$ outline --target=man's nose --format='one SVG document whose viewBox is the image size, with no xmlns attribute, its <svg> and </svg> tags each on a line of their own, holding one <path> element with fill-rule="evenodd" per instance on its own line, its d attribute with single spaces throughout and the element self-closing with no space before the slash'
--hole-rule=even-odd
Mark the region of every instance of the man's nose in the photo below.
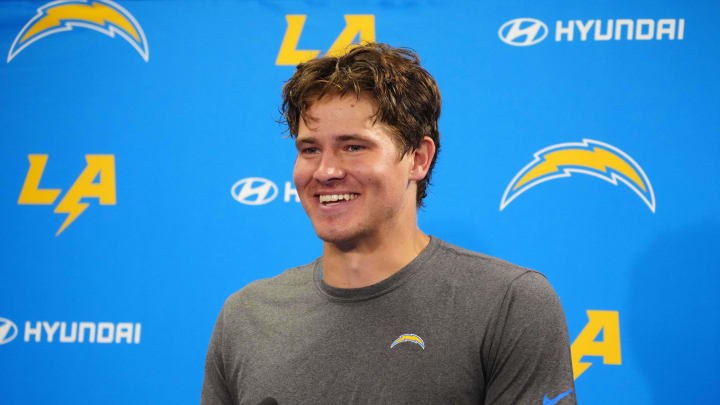
<svg viewBox="0 0 720 405">
<path fill-rule="evenodd" d="M 345 174 L 342 162 L 334 153 L 330 152 L 328 153 L 323 153 L 319 165 L 314 174 L 315 179 L 321 182 L 328 182 L 344 178 Z"/>
</svg>

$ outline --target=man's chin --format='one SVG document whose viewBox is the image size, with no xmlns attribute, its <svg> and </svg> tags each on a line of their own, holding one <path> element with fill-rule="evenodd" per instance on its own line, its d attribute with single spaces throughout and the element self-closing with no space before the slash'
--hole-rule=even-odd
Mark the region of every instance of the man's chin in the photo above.
<svg viewBox="0 0 720 405">
<path fill-rule="evenodd" d="M 348 232 L 338 231 L 329 231 L 325 230 L 319 231 L 316 230 L 316 234 L 323 242 L 336 244 L 345 242 L 350 241 L 356 239 L 352 234 Z"/>
<path fill-rule="evenodd" d="M 319 229 L 315 228 L 316 234 L 324 243 L 328 243 L 336 246 L 342 250 L 348 250 L 353 248 L 365 235 L 361 232 L 353 232 L 346 229 Z"/>
</svg>

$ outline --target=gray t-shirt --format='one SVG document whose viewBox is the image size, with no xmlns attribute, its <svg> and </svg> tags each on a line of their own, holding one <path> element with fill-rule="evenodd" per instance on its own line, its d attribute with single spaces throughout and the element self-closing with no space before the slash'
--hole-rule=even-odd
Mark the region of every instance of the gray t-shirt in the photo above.
<svg viewBox="0 0 720 405">
<path fill-rule="evenodd" d="M 226 302 L 217 320 L 207 354 L 201 404 L 258 404 L 266 398 L 274 398 L 279 405 L 298 404 L 576 404 L 567 328 L 560 303 L 552 288 L 541 274 L 431 238 L 429 245 L 410 263 L 392 276 L 374 285 L 356 289 L 335 288 L 323 282 L 321 258 L 301 267 L 293 268 L 274 278 L 256 281 L 231 296 Z"/>
</svg>

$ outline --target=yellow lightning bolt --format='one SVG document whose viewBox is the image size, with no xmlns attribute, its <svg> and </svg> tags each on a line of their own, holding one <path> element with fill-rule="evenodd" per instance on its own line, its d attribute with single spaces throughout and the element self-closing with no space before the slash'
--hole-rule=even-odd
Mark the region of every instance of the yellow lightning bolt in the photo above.
<svg viewBox="0 0 720 405">
<path fill-rule="evenodd" d="M 85 211 L 90 204 L 79 201 L 83 198 L 94 197 L 98 198 L 101 205 L 112 205 L 116 204 L 116 193 L 115 166 L 114 155 L 86 155 L 87 166 L 54 210 L 55 213 L 64 213 L 69 214 L 57 232 L 55 236 L 60 234 L 76 219 Z M 99 176 L 99 182 L 95 183 L 94 179 Z"/>
<path fill-rule="evenodd" d="M 82 196 L 70 197 L 70 192 L 67 194 L 54 210 L 55 213 L 64 213 L 69 214 L 55 235 L 56 236 L 60 235 L 74 220 L 82 214 L 89 205 L 88 203 L 81 203 L 79 201 Z"/>
<path fill-rule="evenodd" d="M 113 8 L 104 4 L 94 2 L 88 5 L 82 4 L 65 4 L 57 6 L 47 10 L 47 15 L 37 21 L 22 37 L 20 41 L 21 44 L 28 39 L 44 31 L 60 26 L 64 20 L 77 20 L 90 22 L 103 27 L 107 21 L 122 29 L 133 37 L 137 43 L 141 42 L 140 36 L 130 21 L 122 14 Z"/>
<path fill-rule="evenodd" d="M 514 191 L 527 183 L 546 175 L 560 171 L 560 166 L 575 166 L 588 168 L 607 173 L 607 169 L 610 168 L 622 174 L 628 179 L 635 183 L 643 192 L 647 192 L 646 186 L 640 176 L 634 168 L 623 159 L 612 152 L 598 147 L 593 147 L 592 151 L 584 149 L 565 149 L 549 152 L 543 156 L 544 161 L 534 167 L 519 179 L 513 188 Z"/>
</svg>

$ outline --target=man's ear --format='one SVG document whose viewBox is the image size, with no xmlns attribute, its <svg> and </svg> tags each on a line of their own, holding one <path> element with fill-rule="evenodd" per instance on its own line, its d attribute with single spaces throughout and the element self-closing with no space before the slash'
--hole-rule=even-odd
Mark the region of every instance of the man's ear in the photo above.
<svg viewBox="0 0 720 405">
<path fill-rule="evenodd" d="M 430 137 L 425 136 L 418 147 L 412 152 L 413 164 L 411 168 L 410 175 L 411 180 L 419 181 L 423 180 L 426 176 L 436 152 L 436 147 L 434 142 Z"/>
</svg>

